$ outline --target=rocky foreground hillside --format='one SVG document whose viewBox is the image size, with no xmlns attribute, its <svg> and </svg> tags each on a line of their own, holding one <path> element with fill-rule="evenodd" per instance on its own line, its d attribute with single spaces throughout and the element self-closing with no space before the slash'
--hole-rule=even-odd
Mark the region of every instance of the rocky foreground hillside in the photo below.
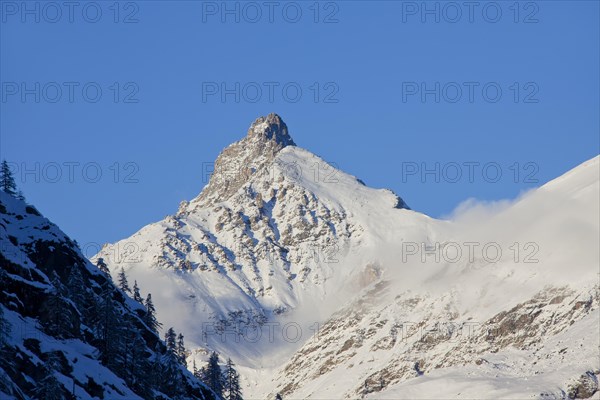
<svg viewBox="0 0 600 400">
<path fill-rule="evenodd" d="M 33 399 L 47 400 L 70 399 L 214 399 L 213 393 L 173 358 L 148 320 L 147 308 L 115 287 L 111 278 L 83 257 L 77 245 L 33 206 L 0 190 L 0 399 Z"/>
</svg>

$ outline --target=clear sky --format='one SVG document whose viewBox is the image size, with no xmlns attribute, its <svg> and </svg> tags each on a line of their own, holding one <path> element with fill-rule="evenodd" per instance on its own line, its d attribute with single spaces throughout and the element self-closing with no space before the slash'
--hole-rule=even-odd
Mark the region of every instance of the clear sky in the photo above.
<svg viewBox="0 0 600 400">
<path fill-rule="evenodd" d="M 205 170 L 223 148 L 244 136 L 254 118 L 275 111 L 286 121 L 294 141 L 373 186 L 393 189 L 414 209 L 435 217 L 447 215 L 462 201 L 472 197 L 483 200 L 515 198 L 520 192 L 543 184 L 599 153 L 599 18 L 599 1 L 473 2 L 340 1 L 336 2 L 195 2 L 191 1 L 75 2 L 1 1 L 0 50 L 0 157 L 14 164 L 18 184 L 30 202 L 81 244 L 111 242 L 126 237 L 143 226 L 175 212 L 181 200 L 194 198 L 206 183 Z"/>
</svg>

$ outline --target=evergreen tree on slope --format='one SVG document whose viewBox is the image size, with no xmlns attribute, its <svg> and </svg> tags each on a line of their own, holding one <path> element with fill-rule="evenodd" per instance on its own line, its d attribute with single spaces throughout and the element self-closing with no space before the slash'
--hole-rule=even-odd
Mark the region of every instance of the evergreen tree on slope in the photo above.
<svg viewBox="0 0 600 400">
<path fill-rule="evenodd" d="M 154 304 L 153 306 L 152 297 L 150 293 L 147 296 L 145 303 L 146 309 L 146 315 L 144 321 L 149 328 L 156 333 L 157 333 L 162 324 L 159 323 L 156 317 L 156 310 Z"/>
<path fill-rule="evenodd" d="M 0 189 L 6 193 L 12 196 L 16 196 L 17 192 L 16 191 L 16 184 L 14 178 L 6 160 L 3 160 L 0 166 Z"/>
<path fill-rule="evenodd" d="M 178 357 L 180 363 L 186 368 L 187 368 L 187 351 L 185 347 L 184 341 L 184 337 L 180 332 L 177 338 L 177 344 L 176 353 Z"/>
<path fill-rule="evenodd" d="M 239 373 L 235 370 L 234 365 L 231 359 L 228 360 L 223 372 L 223 383 L 224 381 L 223 395 L 224 399 L 229 400 L 243 400 L 239 380 Z"/>
<path fill-rule="evenodd" d="M 203 379 L 204 383 L 212 389 L 216 393 L 219 398 L 223 398 L 223 377 L 221 369 L 218 362 L 218 354 L 214 351 L 210 356 L 207 366 L 203 370 L 201 374 Z"/>
<path fill-rule="evenodd" d="M 133 292 L 133 299 L 139 303 L 142 304 L 144 303 L 142 298 L 140 292 L 139 288 L 137 284 L 137 281 L 134 281 Z"/>
<path fill-rule="evenodd" d="M 123 292 L 127 293 L 131 293 L 131 289 L 129 287 L 128 281 L 125 272 L 123 268 L 122 267 L 118 275 L 118 281 L 119 287 Z"/>
</svg>

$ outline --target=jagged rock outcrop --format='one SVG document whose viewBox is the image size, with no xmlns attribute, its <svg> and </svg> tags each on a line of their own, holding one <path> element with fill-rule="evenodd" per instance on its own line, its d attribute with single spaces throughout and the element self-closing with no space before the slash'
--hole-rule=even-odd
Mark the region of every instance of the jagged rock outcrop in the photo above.
<svg viewBox="0 0 600 400">
<path fill-rule="evenodd" d="M 250 178 L 254 174 L 269 168 L 271 163 L 279 151 L 287 146 L 296 146 L 288 131 L 287 126 L 279 116 L 272 113 L 265 117 L 261 117 L 254 121 L 249 129 L 245 138 L 227 147 L 217 158 L 214 164 L 214 171 L 208 184 L 203 190 L 198 199 L 199 203 L 206 205 L 217 202 L 226 200 L 239 190 Z"/>
</svg>

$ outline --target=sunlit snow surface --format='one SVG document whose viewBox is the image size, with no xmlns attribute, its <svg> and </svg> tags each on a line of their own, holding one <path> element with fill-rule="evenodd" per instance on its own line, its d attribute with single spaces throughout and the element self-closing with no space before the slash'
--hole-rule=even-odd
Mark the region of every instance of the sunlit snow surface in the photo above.
<svg viewBox="0 0 600 400">
<path fill-rule="evenodd" d="M 131 282 L 136 279 L 144 295 L 151 292 L 164 328 L 173 326 L 184 334 L 189 348 L 195 349 L 188 361 L 202 365 L 210 349 L 234 360 L 243 376 L 245 397 L 264 398 L 282 392 L 285 398 L 446 398 L 560 398 L 571 382 L 587 371 L 599 371 L 598 273 L 599 269 L 599 156 L 538 189 L 530 191 L 514 201 L 491 205 L 468 201 L 448 220 L 436 220 L 411 210 L 394 208 L 399 199 L 390 191 L 370 188 L 304 149 L 289 145 L 280 151 L 265 171 L 256 171 L 231 198 L 208 202 L 196 199 L 182 205 L 177 214 L 147 226 L 129 238 L 105 247 L 100 253 L 115 275 L 123 266 Z M 546 293 L 551 299 L 555 291 L 566 298 L 554 304 L 541 300 L 543 311 L 532 322 L 534 337 L 525 338 L 517 332 L 502 338 L 513 343 L 488 343 L 480 338 L 439 341 L 430 347 L 422 345 L 423 331 L 437 323 L 483 326 L 500 313 Z M 464 253 L 466 243 L 477 243 L 472 258 L 465 253 L 452 263 L 450 254 L 437 261 L 433 255 L 407 254 L 412 245 L 434 247 L 457 243 Z M 482 254 L 482 247 L 491 243 L 503 252 L 497 262 Z M 237 336 L 230 327 L 221 335 L 214 325 L 220 319 L 239 324 Z M 407 329 L 413 324 L 421 329 L 416 335 Z M 405 367 L 423 361 L 418 371 Z M 398 335 L 399 328 L 402 336 L 390 345 L 391 335 Z"/>
</svg>

